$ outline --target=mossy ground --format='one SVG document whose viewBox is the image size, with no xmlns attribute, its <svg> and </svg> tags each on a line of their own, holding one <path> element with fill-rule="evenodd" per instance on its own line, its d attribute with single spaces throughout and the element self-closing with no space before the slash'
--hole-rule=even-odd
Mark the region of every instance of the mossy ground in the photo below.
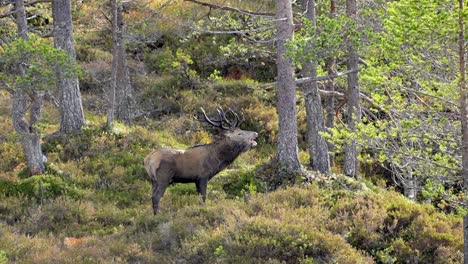
<svg viewBox="0 0 468 264">
<path fill-rule="evenodd" d="M 273 190 L 269 187 L 269 179 L 275 179 L 274 171 L 265 166 L 274 157 L 275 119 L 271 106 L 260 104 L 258 100 L 240 96 L 230 101 L 245 106 L 247 116 L 259 122 L 247 122 L 246 126 L 261 132 L 260 146 L 241 156 L 228 170 L 224 171 L 209 183 L 207 204 L 203 206 L 193 184 L 182 184 L 171 186 L 161 201 L 161 214 L 153 216 L 151 208 L 151 189 L 143 167 L 143 158 L 155 148 L 162 147 L 184 148 L 197 143 L 206 143 L 210 141 L 209 133 L 197 126 L 189 114 L 176 114 L 159 122 L 146 120 L 130 127 L 118 124 L 113 132 L 103 130 L 104 118 L 87 113 L 88 123 L 82 134 L 64 138 L 44 137 L 43 148 L 49 159 L 47 175 L 26 177 L 24 158 L 9 118 L 8 97 L 4 96 L 0 105 L 0 251 L 0 263 L 339 263 L 462 263 L 462 217 L 437 212 L 432 206 L 413 203 L 399 194 L 364 181 L 356 181 L 340 175 L 314 175 L 311 171 L 307 181 Z M 57 130 L 57 113 L 49 108 L 42 126 L 45 136 Z M 180 97 L 194 110 L 201 100 L 187 92 Z M 301 152 L 301 160 L 306 161 L 308 156 Z"/>
</svg>

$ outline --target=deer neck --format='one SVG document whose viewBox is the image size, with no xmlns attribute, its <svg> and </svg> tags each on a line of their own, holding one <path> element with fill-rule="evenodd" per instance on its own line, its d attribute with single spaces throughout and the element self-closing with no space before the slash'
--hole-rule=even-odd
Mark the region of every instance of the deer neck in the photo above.
<svg viewBox="0 0 468 264">
<path fill-rule="evenodd" d="M 214 143 L 212 146 L 214 149 L 213 162 L 212 160 L 214 166 L 215 174 L 222 170 L 232 163 L 233 163 L 236 158 L 245 150 L 245 146 L 241 144 L 228 140 L 222 140 L 224 141 Z"/>
</svg>

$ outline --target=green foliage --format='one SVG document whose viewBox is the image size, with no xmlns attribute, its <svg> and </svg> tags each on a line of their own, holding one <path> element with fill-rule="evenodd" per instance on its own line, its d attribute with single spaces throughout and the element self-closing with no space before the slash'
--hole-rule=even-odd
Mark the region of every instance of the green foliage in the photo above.
<svg viewBox="0 0 468 264">
<path fill-rule="evenodd" d="M 243 197 L 243 198 L 255 196 L 259 192 L 265 192 L 265 188 L 262 184 L 256 177 L 256 169 L 249 169 L 251 170 L 238 171 L 234 174 L 230 173 L 225 176 L 223 175 L 222 183 L 222 188 L 226 194 L 228 198 L 234 198 Z"/>
<path fill-rule="evenodd" d="M 0 64 L 4 73 L 0 75 L 1 80 L 14 84 L 14 88 L 21 89 L 27 91 L 32 89 L 43 90 L 50 89 L 55 83 L 55 71 L 57 66 L 65 70 L 67 75 L 74 75 L 79 73 L 78 69 L 65 52 L 55 49 L 48 43 L 45 40 L 32 35 L 30 40 L 26 41 L 22 39 L 15 40 L 4 47 L 0 54 L 1 55 Z"/>
<path fill-rule="evenodd" d="M 67 182 L 60 177 L 52 174 L 48 174 L 44 175 L 37 175 L 16 181 L 12 181 L 5 179 L 0 180 L 0 194 L 7 196 L 20 196 L 34 199 L 39 202 L 49 199 L 53 199 L 65 195 L 76 199 L 80 197 L 79 193 Z"/>
<path fill-rule="evenodd" d="M 8 255 L 5 251 L 1 250 L 0 251 L 0 264 L 7 264 L 8 262 Z"/>
<path fill-rule="evenodd" d="M 302 18 L 302 23 L 304 27 L 301 30 L 295 37 L 295 39 L 287 44 L 288 50 L 288 56 L 292 58 L 298 67 L 302 68 L 306 62 L 314 61 L 317 65 L 324 59 L 332 55 L 337 57 L 343 52 L 345 36 L 354 35 L 356 40 L 360 38 L 355 26 L 350 26 L 350 20 L 344 16 L 337 18 L 331 18 L 326 15 L 322 15 L 317 19 L 317 23 L 316 27 L 308 18 Z"/>
</svg>

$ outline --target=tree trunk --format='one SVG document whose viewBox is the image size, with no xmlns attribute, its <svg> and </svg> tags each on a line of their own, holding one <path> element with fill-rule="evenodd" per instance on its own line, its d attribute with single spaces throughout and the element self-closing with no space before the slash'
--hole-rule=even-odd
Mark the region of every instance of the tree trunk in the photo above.
<svg viewBox="0 0 468 264">
<path fill-rule="evenodd" d="M 27 23 L 25 8 L 24 4 L 24 0 L 15 0 L 15 4 L 16 20 L 18 34 L 22 39 L 26 41 L 29 40 L 28 28 Z"/>
<path fill-rule="evenodd" d="M 324 97 L 325 115 L 325 127 L 328 129 L 334 128 L 335 112 L 335 96 Z M 336 69 L 336 59 L 334 55 L 330 55 L 330 57 L 326 59 L 325 63 L 327 72 L 329 76 L 333 76 L 337 74 Z M 334 154 L 330 153 L 334 151 L 335 147 L 333 143 L 329 142 L 328 143 L 329 157 L 330 167 L 333 167 L 334 163 Z M 330 17 L 336 20 L 336 5 L 335 0 L 330 0 Z M 325 89 L 333 93 L 335 90 L 335 84 L 334 79 L 329 79 L 326 83 Z"/>
<path fill-rule="evenodd" d="M 467 199 L 468 195 L 468 118 L 467 116 L 468 112 L 466 76 L 465 44 L 465 32 L 463 12 L 464 10 L 464 0 L 459 0 L 459 55 L 459 70 L 460 74 L 459 79 L 460 107 L 461 115 L 462 145 L 460 149 L 462 150 L 462 175 L 464 183 L 463 187 L 465 199 Z M 468 264 L 468 215 L 463 216 L 464 236 L 464 263 Z M 466 210 L 468 207 L 468 201 L 464 200 L 464 206 Z"/>
<path fill-rule="evenodd" d="M 112 26 L 113 53 L 113 58 L 112 65 L 110 86 L 109 95 L 109 105 L 107 113 L 107 129 L 113 129 L 114 125 L 115 117 L 116 99 L 117 73 L 119 48 L 118 33 L 118 5 L 117 0 L 111 0 Z"/>
<path fill-rule="evenodd" d="M 297 124 L 296 113 L 296 90 L 292 60 L 286 56 L 286 42 L 293 39 L 293 35 L 294 27 L 292 19 L 292 8 L 290 0 L 276 0 L 277 18 L 277 58 L 278 80 L 278 102 L 277 106 L 279 117 L 278 150 L 278 162 L 283 172 L 290 174 L 297 172 L 301 168 L 298 155 Z"/>
<path fill-rule="evenodd" d="M 404 195 L 408 198 L 413 201 L 416 201 L 417 190 L 416 187 L 417 187 L 416 180 L 412 172 L 413 171 L 408 171 L 407 175 L 405 177 L 403 184 L 404 191 Z"/>
<path fill-rule="evenodd" d="M 60 92 L 60 106 L 61 118 L 60 131 L 66 133 L 79 132 L 85 123 L 78 78 L 77 75 L 69 76 L 63 68 L 57 66 L 56 71 L 57 78 L 56 82 L 57 88 Z M 54 40 L 55 48 L 62 50 L 68 54 L 72 62 L 76 62 L 76 57 L 74 45 L 71 6 L 70 0 L 53 0 L 52 7 L 54 22 Z"/>
<path fill-rule="evenodd" d="M 357 70 L 349 74 L 348 75 L 348 89 L 347 93 L 348 109 L 347 122 L 349 130 L 354 133 L 356 132 L 357 123 L 359 123 L 361 119 L 361 113 L 359 97 L 359 83 Z M 350 139 L 346 145 L 345 151 L 344 172 L 347 176 L 351 176 L 359 178 L 358 163 L 358 154 L 357 144 L 355 139 Z M 348 57 L 347 64 L 348 70 L 354 70 L 358 68 L 358 55 L 352 42 L 349 38 L 348 41 Z M 346 13 L 349 18 L 357 23 L 357 0 L 346 0 Z"/>
<path fill-rule="evenodd" d="M 120 120 L 126 123 L 130 123 L 134 114 L 134 109 L 135 107 L 133 90 L 130 79 L 129 70 L 127 61 L 125 31 L 126 33 L 125 23 L 123 15 L 123 7 L 121 3 L 116 3 L 112 5 L 116 10 L 111 11 L 116 17 L 112 22 L 116 24 L 112 26 L 114 39 L 113 39 L 114 51 L 117 57 L 113 57 L 113 65 L 116 59 L 116 69 L 112 68 L 117 72 L 111 76 L 115 79 L 116 87 L 115 96 L 116 100 L 115 109 L 115 113 L 116 119 Z"/>
<path fill-rule="evenodd" d="M 310 162 L 313 169 L 325 173 L 330 172 L 330 168 L 328 152 L 328 146 L 326 140 L 319 134 L 325 132 L 324 118 L 320 95 L 318 90 L 317 81 L 313 81 L 304 84 L 305 94 L 305 104 L 307 117 L 307 135 L 309 147 L 310 158 Z M 305 15 L 306 18 L 312 21 L 313 24 L 316 28 L 315 0 L 309 0 L 307 3 L 307 11 Z M 312 79 L 317 77 L 316 61 L 312 61 L 306 65 L 305 71 Z M 312 48 L 314 49 L 316 41 L 314 38 Z"/>
<path fill-rule="evenodd" d="M 40 91 L 31 91 L 29 94 L 25 92 L 26 87 L 16 87 L 13 96 L 12 117 L 13 125 L 16 131 L 20 136 L 21 143 L 26 156 L 28 167 L 32 175 L 41 174 L 45 173 L 45 166 L 44 164 L 40 141 L 40 132 L 36 126 L 41 118 L 44 92 Z M 24 6 L 24 0 L 15 0 L 16 14 L 16 20 L 18 33 L 22 39 L 26 41 L 29 40 L 28 30 L 26 16 Z M 28 99 L 31 99 L 31 106 L 29 106 L 30 118 L 29 125 L 26 119 L 26 115 L 28 110 Z M 25 74 L 26 69 L 24 69 L 22 65 L 19 65 L 20 74 Z"/>
</svg>

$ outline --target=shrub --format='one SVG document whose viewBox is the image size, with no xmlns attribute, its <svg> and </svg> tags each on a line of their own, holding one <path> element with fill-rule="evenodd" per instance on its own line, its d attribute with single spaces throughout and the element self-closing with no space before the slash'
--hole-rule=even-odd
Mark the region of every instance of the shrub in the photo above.
<svg viewBox="0 0 468 264">
<path fill-rule="evenodd" d="M 11 180 L 0 180 L 0 193 L 7 196 L 21 196 L 34 199 L 38 202 L 43 202 L 44 200 L 51 199 L 64 195 L 74 198 L 78 198 L 79 194 L 65 181 L 60 177 L 55 175 L 47 174 L 45 175 L 36 175 L 24 179 L 9 181 Z"/>
<path fill-rule="evenodd" d="M 6 142 L 3 143 L 2 144 L 0 140 L 0 155 L 2 156 L 2 160 L 0 162 L 0 171 L 11 171 L 15 169 L 16 168 L 21 168 L 17 166 L 19 166 L 25 162 L 25 157 L 21 147 L 17 144 L 10 143 Z"/>
</svg>

